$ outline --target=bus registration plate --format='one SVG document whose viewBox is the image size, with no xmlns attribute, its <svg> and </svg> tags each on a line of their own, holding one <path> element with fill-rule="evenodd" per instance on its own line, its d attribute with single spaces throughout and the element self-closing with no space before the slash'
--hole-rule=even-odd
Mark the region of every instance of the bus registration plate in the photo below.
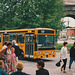
<svg viewBox="0 0 75 75">
<path fill-rule="evenodd" d="M 45 52 L 46 55 L 50 54 L 48 53 L 50 52 Z"/>
</svg>

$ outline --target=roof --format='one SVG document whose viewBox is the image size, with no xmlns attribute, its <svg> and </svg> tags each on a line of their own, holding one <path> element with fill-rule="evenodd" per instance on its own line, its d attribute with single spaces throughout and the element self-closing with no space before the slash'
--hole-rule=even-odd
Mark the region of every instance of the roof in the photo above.
<svg viewBox="0 0 75 75">
<path fill-rule="evenodd" d="M 73 28 L 69 26 L 68 26 L 65 28 Z"/>
<path fill-rule="evenodd" d="M 1 30 L 0 33 L 3 32 L 11 32 L 22 31 L 29 31 L 33 30 L 31 31 L 36 30 L 53 30 L 55 29 L 47 28 L 33 28 L 31 29 L 21 29 L 9 30 Z"/>
<path fill-rule="evenodd" d="M 71 27 L 73 28 L 69 28 L 68 30 L 75 30 L 75 27 Z"/>
</svg>

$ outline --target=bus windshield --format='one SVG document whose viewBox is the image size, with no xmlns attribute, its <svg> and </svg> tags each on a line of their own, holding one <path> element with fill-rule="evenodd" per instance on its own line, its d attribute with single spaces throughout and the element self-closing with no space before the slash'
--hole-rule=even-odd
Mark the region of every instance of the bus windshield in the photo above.
<svg viewBox="0 0 75 75">
<path fill-rule="evenodd" d="M 37 35 L 38 43 L 38 47 L 54 47 L 55 45 L 55 36 L 53 35 Z"/>
</svg>

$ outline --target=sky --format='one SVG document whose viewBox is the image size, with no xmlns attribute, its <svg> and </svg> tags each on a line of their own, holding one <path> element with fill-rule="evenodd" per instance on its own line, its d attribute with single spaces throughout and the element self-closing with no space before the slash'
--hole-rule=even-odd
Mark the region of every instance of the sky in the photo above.
<svg viewBox="0 0 75 75">
<path fill-rule="evenodd" d="M 71 27 L 75 27 L 75 19 L 74 19 L 70 17 L 64 17 L 63 20 L 65 23 L 64 23 L 67 27 L 68 25 L 68 20 L 69 22 L 69 26 Z"/>
</svg>

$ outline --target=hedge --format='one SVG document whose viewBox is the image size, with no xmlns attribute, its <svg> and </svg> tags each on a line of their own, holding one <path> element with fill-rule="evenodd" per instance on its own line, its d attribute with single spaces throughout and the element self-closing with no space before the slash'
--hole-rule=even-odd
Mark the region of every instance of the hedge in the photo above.
<svg viewBox="0 0 75 75">
<path fill-rule="evenodd" d="M 63 46 L 63 44 L 57 44 L 56 47 L 56 49 L 60 51 Z M 72 44 L 68 44 L 68 45 L 67 47 L 69 52 L 70 48 L 74 45 Z"/>
</svg>

